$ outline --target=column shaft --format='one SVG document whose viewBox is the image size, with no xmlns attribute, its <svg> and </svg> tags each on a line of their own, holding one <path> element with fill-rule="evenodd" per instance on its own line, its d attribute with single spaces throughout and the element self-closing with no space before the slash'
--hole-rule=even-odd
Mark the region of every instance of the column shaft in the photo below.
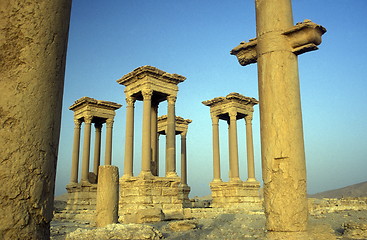
<svg viewBox="0 0 367 240">
<path fill-rule="evenodd" d="M 158 136 L 157 129 L 158 107 L 158 104 L 154 104 L 152 105 L 151 118 L 151 153 L 152 155 L 151 168 L 152 173 L 154 176 L 158 176 L 159 174 L 159 166 L 158 155 L 157 140 Z"/>
<path fill-rule="evenodd" d="M 113 119 L 107 119 L 106 124 L 106 139 L 105 156 L 105 165 L 111 165 L 112 163 L 112 141 L 113 123 Z"/>
<path fill-rule="evenodd" d="M 83 152 L 82 165 L 82 171 L 81 182 L 88 182 L 89 184 L 89 171 L 90 151 L 90 145 L 91 129 L 91 125 L 92 117 L 90 116 L 84 118 L 85 125 L 84 130 Z"/>
<path fill-rule="evenodd" d="M 94 155 L 94 160 L 93 171 L 96 176 L 98 175 L 98 168 L 100 165 L 100 159 L 101 141 L 101 132 L 102 124 L 97 124 L 96 122 L 95 127 L 95 138 Z"/>
<path fill-rule="evenodd" d="M 126 101 L 127 104 L 126 109 L 126 130 L 125 145 L 124 166 L 124 175 L 125 177 L 129 177 L 133 176 L 133 154 L 134 132 L 134 105 L 135 99 L 127 96 Z"/>
<path fill-rule="evenodd" d="M 142 173 L 151 173 L 150 165 L 151 161 L 151 100 L 153 92 L 152 90 L 146 89 L 142 92 L 143 94 L 144 99 L 143 112 L 143 125 L 142 132 L 143 130 L 142 137 Z"/>
<path fill-rule="evenodd" d="M 181 182 L 183 185 L 187 185 L 187 158 L 186 141 L 186 132 L 182 132 L 184 133 L 181 133 Z"/>
<path fill-rule="evenodd" d="M 170 96 L 167 98 L 168 102 L 167 124 L 166 143 L 166 176 L 172 177 L 176 177 L 177 176 L 176 169 L 176 151 L 175 147 L 176 143 L 175 138 L 176 138 L 175 129 L 176 131 L 175 120 L 175 105 L 176 97 L 174 96 Z"/>
<path fill-rule="evenodd" d="M 272 1 L 266 0 L 256 0 L 258 70 L 260 111 L 262 161 L 264 188 L 264 201 L 267 230 L 274 231 L 304 231 L 307 227 L 308 212 L 306 190 L 306 170 L 302 119 L 297 56 L 291 51 L 287 38 L 281 33 L 293 26 L 291 0 Z"/>
<path fill-rule="evenodd" d="M 230 180 L 233 181 L 239 181 L 239 171 L 238 152 L 237 133 L 237 127 L 236 120 L 237 122 L 236 116 L 237 114 L 238 113 L 234 112 L 230 114 L 229 136 L 230 138 L 230 150 L 229 148 L 231 158 L 230 160 L 231 170 L 231 174 Z"/>
<path fill-rule="evenodd" d="M 1 239 L 50 239 L 50 222 L 52 218 L 58 148 L 59 142 L 66 52 L 70 14 L 71 0 L 40 1 L 26 0 L 7 0 L 0 3 L 0 27 L 1 31 L 0 44 L 1 48 L 0 87 L 0 103 L 1 109 L 0 126 L 0 177 L 1 181 L 0 214 L 2 218 L 0 222 Z"/>
<path fill-rule="evenodd" d="M 217 116 L 213 116 L 212 119 L 213 143 L 213 173 L 214 177 L 213 181 L 221 181 L 220 164 L 220 154 L 219 135 L 219 119 Z"/>
<path fill-rule="evenodd" d="M 246 131 L 246 138 L 247 158 L 248 177 L 247 181 L 249 182 L 253 182 L 256 181 L 255 176 L 254 157 L 253 137 L 252 130 L 252 117 L 251 115 L 247 115 L 246 117 L 245 115 Z"/>
<path fill-rule="evenodd" d="M 77 183 L 78 181 L 78 175 L 79 161 L 80 143 L 80 139 L 81 121 L 79 120 L 74 120 L 75 124 L 74 129 L 73 150 L 72 157 L 72 162 L 71 173 L 70 182 L 73 183 Z"/>
</svg>

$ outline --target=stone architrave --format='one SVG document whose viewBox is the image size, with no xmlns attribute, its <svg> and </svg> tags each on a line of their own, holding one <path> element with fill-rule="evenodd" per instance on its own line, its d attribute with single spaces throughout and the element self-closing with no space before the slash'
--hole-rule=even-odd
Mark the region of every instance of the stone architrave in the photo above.
<svg viewBox="0 0 367 240">
<path fill-rule="evenodd" d="M 49 239 L 50 235 L 49 227 L 52 217 L 56 167 L 59 138 L 67 41 L 71 4 L 70 0 L 43 1 L 23 0 L 5 0 L 0 2 L 0 77 L 1 81 L 0 88 L 0 146 L 0 177 L 1 181 L 0 196 L 0 231 L 1 239 Z"/>
<path fill-rule="evenodd" d="M 256 22 L 257 38 L 252 39 L 248 42 L 243 42 L 232 50 L 231 54 L 236 56 L 240 64 L 244 66 L 253 63 L 258 63 L 258 78 L 260 105 L 260 118 L 262 154 L 262 167 L 263 171 L 265 208 L 267 230 L 274 231 L 306 231 L 308 214 L 306 188 L 306 170 L 300 94 L 297 56 L 306 52 L 316 50 L 321 41 L 321 36 L 326 32 L 325 28 L 308 20 L 293 25 L 291 0 L 256 0 Z"/>
<path fill-rule="evenodd" d="M 102 125 L 106 123 L 106 134 L 105 157 L 104 165 L 111 165 L 112 161 L 112 134 L 113 122 L 116 110 L 120 108 L 122 105 L 113 102 L 97 100 L 89 97 L 83 97 L 73 102 L 75 103 L 68 108 L 74 112 L 74 120 L 75 124 L 74 133 L 74 138 L 72 158 L 71 181 L 66 187 L 68 194 L 68 203 L 67 207 L 70 213 L 77 212 L 79 208 L 83 209 L 87 208 L 83 205 L 87 205 L 89 209 L 93 209 L 95 205 L 98 176 L 99 175 L 98 170 L 100 163 L 101 133 Z M 80 143 L 80 127 L 84 121 L 84 137 L 82 159 L 82 172 L 80 182 L 78 182 L 79 149 Z M 94 158 L 93 171 L 90 173 L 90 150 L 91 128 L 93 122 L 96 129 L 96 134 L 94 150 Z"/>
<path fill-rule="evenodd" d="M 210 107 L 210 111 L 212 120 L 213 132 L 213 172 L 214 178 L 210 185 L 211 187 L 213 200 L 212 207 L 241 207 L 242 202 L 246 204 L 253 203 L 258 207 L 259 197 L 259 182 L 256 181 L 254 174 L 254 155 L 252 139 L 252 124 L 253 106 L 259 102 L 256 99 L 244 96 L 237 93 L 231 93 L 224 97 L 218 97 L 211 100 L 204 101 L 203 104 Z M 219 138 L 219 119 L 224 120 L 228 123 L 229 138 L 228 136 L 229 146 L 229 162 L 230 170 L 229 177 L 230 181 L 228 183 L 222 182 L 220 173 Z M 237 133 L 237 120 L 242 119 L 242 118 L 246 119 L 246 132 L 247 152 L 248 178 L 246 182 L 240 181 L 239 171 Z"/>
<path fill-rule="evenodd" d="M 167 100 L 168 102 L 168 117 L 170 122 L 167 134 L 169 135 L 166 148 L 167 152 L 166 156 L 166 160 L 170 168 L 166 175 L 177 177 L 175 166 L 175 135 L 174 131 L 175 127 L 175 102 L 178 90 L 178 84 L 184 81 L 186 78 L 177 74 L 170 74 L 151 66 L 142 66 L 123 76 L 121 79 L 117 80 L 118 83 L 126 87 L 124 91 L 127 99 L 132 99 L 142 101 L 144 105 L 143 110 L 143 125 L 142 148 L 142 166 L 141 175 L 152 176 L 151 162 L 153 158 L 152 155 L 152 144 L 157 138 L 156 134 L 152 134 L 152 128 L 157 128 L 151 124 L 157 124 L 156 121 L 158 112 L 157 109 L 160 102 Z M 133 121 L 134 109 L 131 105 L 128 105 L 127 124 L 126 134 L 129 134 L 129 138 L 125 139 L 127 140 L 125 151 L 125 165 L 128 169 L 128 171 L 124 171 L 124 177 L 131 177 L 132 175 L 133 158 L 132 154 L 133 150 L 133 134 L 132 130 L 133 126 L 132 121 Z"/>
<path fill-rule="evenodd" d="M 96 210 L 96 227 L 103 227 L 109 224 L 118 223 L 118 211 L 119 189 L 119 180 L 118 167 L 110 165 L 103 166 L 99 166 L 99 175 L 97 191 Z"/>
</svg>

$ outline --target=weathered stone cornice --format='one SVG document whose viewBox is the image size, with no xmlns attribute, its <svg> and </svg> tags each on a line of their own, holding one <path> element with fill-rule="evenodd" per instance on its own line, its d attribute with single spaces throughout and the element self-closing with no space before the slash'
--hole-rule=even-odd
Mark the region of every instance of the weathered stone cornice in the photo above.
<svg viewBox="0 0 367 240">
<path fill-rule="evenodd" d="M 117 80 L 118 83 L 122 85 L 127 86 L 136 81 L 145 77 L 151 77 L 155 79 L 169 83 L 178 84 L 182 82 L 186 79 L 186 77 L 176 74 L 171 74 L 154 67 L 146 65 L 147 66 L 142 66 L 137 68 L 131 72 L 123 76 L 121 79 Z"/>
<path fill-rule="evenodd" d="M 97 100 L 93 98 L 87 97 L 82 97 L 74 102 L 69 108 L 69 109 L 74 111 L 76 109 L 84 105 L 92 105 L 110 109 L 115 110 L 119 109 L 122 105 L 113 102 L 107 101 Z"/>
<path fill-rule="evenodd" d="M 210 100 L 204 101 L 202 103 L 207 106 L 211 106 L 219 104 L 224 104 L 230 102 L 236 102 L 244 104 L 254 105 L 258 104 L 258 100 L 257 100 L 254 98 L 244 96 L 238 93 L 231 93 L 224 97 L 218 97 Z"/>
</svg>

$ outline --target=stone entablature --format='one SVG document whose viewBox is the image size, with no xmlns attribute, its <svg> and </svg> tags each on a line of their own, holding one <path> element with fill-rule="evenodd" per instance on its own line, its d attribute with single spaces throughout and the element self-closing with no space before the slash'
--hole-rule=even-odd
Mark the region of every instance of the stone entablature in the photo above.
<svg viewBox="0 0 367 240">
<path fill-rule="evenodd" d="M 133 97 L 137 100 L 143 100 L 142 89 L 149 89 L 154 91 L 154 95 L 152 99 L 153 102 L 161 102 L 166 100 L 167 96 L 176 96 L 178 91 L 178 84 L 184 81 L 186 77 L 176 74 L 171 74 L 163 71 L 157 68 L 150 66 L 143 66 L 137 68 L 131 72 L 125 75 L 120 79 L 116 81 L 122 85 L 126 86 L 125 90 L 124 90 L 126 97 Z"/>
<path fill-rule="evenodd" d="M 209 100 L 203 102 L 203 104 L 210 107 L 211 116 L 217 116 L 223 120 L 231 120 L 229 115 L 231 111 L 235 111 L 237 114 L 236 118 L 239 119 L 243 118 L 248 115 L 252 115 L 254 105 L 258 104 L 258 101 L 254 98 L 244 96 L 238 93 L 231 93 L 224 97 L 219 97 Z"/>
<path fill-rule="evenodd" d="M 185 119 L 179 116 L 176 116 L 176 135 L 182 134 L 186 134 L 188 129 L 188 124 L 189 124 L 193 121 L 189 119 Z M 167 127 L 167 115 L 163 115 L 158 118 L 158 133 L 162 135 L 166 135 Z"/>
</svg>

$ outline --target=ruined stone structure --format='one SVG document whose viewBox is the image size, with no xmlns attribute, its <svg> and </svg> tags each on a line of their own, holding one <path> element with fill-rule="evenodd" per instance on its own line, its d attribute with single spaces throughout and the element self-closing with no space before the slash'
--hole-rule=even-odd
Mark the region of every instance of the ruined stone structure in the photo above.
<svg viewBox="0 0 367 240">
<path fill-rule="evenodd" d="M 178 89 L 177 85 L 187 79 L 180 75 L 167 73 L 154 67 L 148 66 L 142 66 L 127 74 L 117 81 L 120 84 L 126 86 L 125 91 L 127 105 L 126 120 L 125 154 L 124 165 L 124 174 L 120 180 L 120 217 L 121 221 L 135 221 L 129 217 L 140 209 L 153 208 L 162 209 L 167 216 L 173 212 L 181 210 L 184 206 L 184 193 L 180 187 L 181 181 L 176 172 L 176 145 L 175 140 L 176 126 L 175 105 Z M 158 161 L 155 152 L 157 148 L 158 108 L 159 103 L 166 100 L 168 101 L 166 137 L 166 166 L 165 177 L 160 177 L 152 175 L 152 161 Z M 134 121 L 134 105 L 136 100 L 143 101 L 142 152 L 142 168 L 139 176 L 133 176 L 133 159 Z"/>
<path fill-rule="evenodd" d="M 41 1 L 25 0 L 6 0 L 0 2 L 0 82 L 0 157 L 1 161 L 0 168 L 1 185 L 0 190 L 0 239 L 49 239 L 50 233 L 49 228 L 52 217 L 54 188 L 61 116 L 66 51 L 71 2 L 70 0 Z"/>
<path fill-rule="evenodd" d="M 70 110 L 74 111 L 74 121 L 75 125 L 74 130 L 74 139 L 72 157 L 72 165 L 70 182 L 66 187 L 68 194 L 68 214 L 79 213 L 84 210 L 95 210 L 98 173 L 98 168 L 100 165 L 101 134 L 102 126 L 106 122 L 106 134 L 105 157 L 105 165 L 111 165 L 112 159 L 112 131 L 115 113 L 115 110 L 119 109 L 121 105 L 116 103 L 98 100 L 87 97 L 82 97 L 69 107 Z M 84 132 L 83 147 L 81 179 L 78 182 L 79 151 L 81 124 L 84 122 Z M 91 126 L 93 122 L 96 130 L 95 135 L 94 157 L 93 172 L 90 172 L 90 154 Z"/>
<path fill-rule="evenodd" d="M 176 126 L 175 135 L 180 135 L 181 137 L 181 186 L 184 196 L 185 207 L 190 205 L 189 192 L 190 194 L 190 188 L 187 184 L 187 156 L 186 141 L 188 126 L 193 120 L 183 118 L 176 115 Z M 158 117 L 158 121 L 157 150 L 159 145 L 159 135 L 166 135 L 168 124 L 166 115 Z M 152 166 L 153 171 L 153 175 L 158 176 L 158 170 L 159 164 L 153 164 L 155 162 L 152 162 Z M 157 161 L 158 159 L 158 149 L 157 152 Z"/>
<path fill-rule="evenodd" d="M 307 20 L 294 26 L 292 12 L 291 0 L 280 0 L 276 1 L 266 0 L 256 0 L 256 22 L 257 38 L 242 43 L 231 51 L 231 55 L 236 55 L 240 64 L 244 66 L 253 63 L 258 62 L 258 75 L 260 110 L 260 117 L 263 179 L 264 183 L 265 211 L 267 219 L 267 230 L 276 231 L 306 231 L 308 213 L 307 209 L 305 157 L 301 107 L 297 56 L 308 51 L 316 50 L 321 41 L 321 37 L 327 30 L 323 27 Z"/>
<path fill-rule="evenodd" d="M 210 112 L 212 120 L 213 132 L 213 163 L 214 179 L 210 184 L 213 200 L 212 207 L 227 208 L 236 208 L 243 207 L 247 208 L 251 206 L 259 208 L 259 190 L 260 184 L 255 180 L 254 159 L 253 143 L 252 134 L 252 128 L 253 106 L 259 102 L 256 99 L 244 96 L 237 93 L 231 93 L 224 97 L 219 97 L 209 100 L 203 102 L 203 104 L 210 107 Z M 219 119 L 227 121 L 229 133 L 229 167 L 230 171 L 229 176 L 229 182 L 224 182 L 221 180 L 220 165 L 219 128 Z M 248 178 L 246 182 L 240 181 L 238 155 L 237 130 L 237 120 L 245 118 L 246 128 L 247 158 L 248 174 Z"/>
</svg>

